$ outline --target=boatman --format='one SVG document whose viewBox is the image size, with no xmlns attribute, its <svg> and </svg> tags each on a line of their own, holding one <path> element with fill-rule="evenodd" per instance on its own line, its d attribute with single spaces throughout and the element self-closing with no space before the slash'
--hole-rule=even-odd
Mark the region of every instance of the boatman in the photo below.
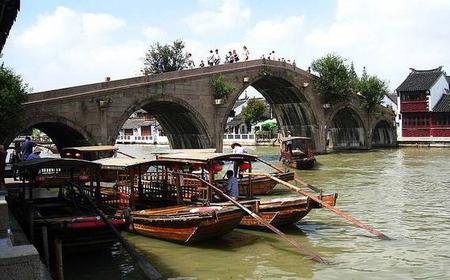
<svg viewBox="0 0 450 280">
<path fill-rule="evenodd" d="M 42 151 L 43 150 L 39 147 L 35 147 L 33 151 L 33 153 L 32 153 L 28 156 L 26 160 L 28 161 L 29 160 L 37 159 L 41 158 L 40 155 L 40 154 Z"/>
<path fill-rule="evenodd" d="M 231 144 L 232 152 L 232 153 L 237 154 L 241 154 L 246 153 L 246 151 L 242 146 L 242 145 L 236 142 Z"/>
<path fill-rule="evenodd" d="M 37 146 L 37 144 L 32 141 L 30 136 L 26 136 L 24 142 L 22 142 L 21 147 L 21 159 L 23 160 L 27 160 L 28 156 L 33 152 L 33 148 Z"/>
<path fill-rule="evenodd" d="M 234 176 L 233 177 L 234 173 L 232 170 L 228 170 L 226 173 L 227 178 L 228 178 L 226 189 L 226 193 L 234 199 L 238 199 L 239 193 L 238 179 Z"/>
</svg>

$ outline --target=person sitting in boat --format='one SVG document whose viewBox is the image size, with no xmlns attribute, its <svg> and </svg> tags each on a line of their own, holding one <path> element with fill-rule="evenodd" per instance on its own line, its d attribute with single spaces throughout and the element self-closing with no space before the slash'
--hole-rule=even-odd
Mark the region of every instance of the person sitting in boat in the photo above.
<svg viewBox="0 0 450 280">
<path fill-rule="evenodd" d="M 246 151 L 242 146 L 242 145 L 236 142 L 231 144 L 232 152 L 232 153 L 237 154 L 241 154 L 246 153 Z"/>
<path fill-rule="evenodd" d="M 28 156 L 26 160 L 28 161 L 29 160 L 37 159 L 41 158 L 40 155 L 40 154 L 42 151 L 43 150 L 39 147 L 35 147 L 33 151 L 33 153 L 32 153 Z"/>
<path fill-rule="evenodd" d="M 226 175 L 228 179 L 226 189 L 225 189 L 227 194 L 233 198 L 238 200 L 239 192 L 238 179 L 234 176 L 234 172 L 232 170 L 228 170 L 226 173 Z"/>
</svg>

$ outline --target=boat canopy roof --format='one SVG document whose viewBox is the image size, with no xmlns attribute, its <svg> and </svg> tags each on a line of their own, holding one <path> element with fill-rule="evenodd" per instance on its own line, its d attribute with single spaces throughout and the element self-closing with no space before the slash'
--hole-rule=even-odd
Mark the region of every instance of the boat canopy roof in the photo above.
<svg viewBox="0 0 450 280">
<path fill-rule="evenodd" d="M 158 155 L 158 160 L 162 161 L 163 160 L 169 160 L 175 163 L 175 161 L 188 163 L 190 162 L 201 163 L 205 164 L 212 161 L 226 160 L 233 161 L 241 160 L 252 161 L 256 161 L 257 157 L 256 155 L 246 154 L 222 153 L 201 152 L 194 151 L 192 152 L 174 153 L 168 154 L 164 154 Z"/>
<path fill-rule="evenodd" d="M 29 168 L 61 168 L 82 167 L 95 168 L 99 168 L 102 166 L 98 163 L 94 162 L 85 160 L 68 158 L 40 158 L 26 161 L 22 161 L 17 164 L 18 167 Z"/>
<path fill-rule="evenodd" d="M 289 141 L 302 140 L 311 140 L 311 138 L 309 137 L 285 137 L 287 138 L 283 138 L 282 141 L 283 142 Z"/>
<path fill-rule="evenodd" d="M 102 158 L 104 159 L 99 159 L 94 161 L 95 163 L 100 164 L 101 164 L 102 168 L 102 169 L 115 170 L 124 170 L 128 168 L 138 166 L 140 165 L 151 164 L 153 160 L 149 159 L 124 158 Z"/>
<path fill-rule="evenodd" d="M 157 149 L 153 151 L 152 150 L 152 154 L 158 155 L 169 154 L 189 153 L 215 153 L 216 149 L 215 148 L 203 149 L 166 149 L 162 148 L 164 149 Z"/>
<path fill-rule="evenodd" d="M 118 149 L 118 147 L 111 145 L 100 145 L 98 146 L 89 146 L 71 147 L 67 147 L 62 150 L 64 151 L 69 150 L 73 150 L 81 152 L 96 152 L 113 151 L 117 151 Z"/>
</svg>

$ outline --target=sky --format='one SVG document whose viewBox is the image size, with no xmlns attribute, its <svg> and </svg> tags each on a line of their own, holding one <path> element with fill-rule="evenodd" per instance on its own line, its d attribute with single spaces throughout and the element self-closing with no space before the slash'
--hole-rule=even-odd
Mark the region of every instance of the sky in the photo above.
<svg viewBox="0 0 450 280">
<path fill-rule="evenodd" d="M 250 48 L 250 59 L 255 59 L 274 50 L 278 58 L 295 60 L 298 67 L 306 70 L 313 60 L 330 53 L 335 53 L 353 62 L 359 74 L 365 65 L 369 74 L 374 74 L 387 81 L 392 91 L 406 78 L 410 68 L 427 69 L 444 66 L 444 70 L 450 71 L 450 27 L 450 0 L 444 0 L 288 0 L 271 1 L 267 0 L 167 0 L 163 1 L 143 0 L 124 1 L 114 0 L 21 0 L 21 9 L 4 48 L 2 61 L 21 75 L 34 92 L 103 81 L 107 76 L 116 79 L 139 76 L 146 50 L 155 42 L 170 43 L 179 38 L 186 42 L 186 50 L 192 54 L 197 63 L 206 57 L 210 49 L 219 49 L 223 57 L 226 51 L 234 49 L 241 53 L 243 44 Z"/>
</svg>

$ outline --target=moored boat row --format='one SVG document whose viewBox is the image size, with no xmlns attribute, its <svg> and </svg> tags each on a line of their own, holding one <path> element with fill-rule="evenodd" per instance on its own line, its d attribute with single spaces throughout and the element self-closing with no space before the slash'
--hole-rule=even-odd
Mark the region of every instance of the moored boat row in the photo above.
<svg viewBox="0 0 450 280">
<path fill-rule="evenodd" d="M 54 260 L 48 254 L 53 248 L 51 237 L 68 242 L 85 242 L 82 244 L 95 244 L 109 242 L 115 239 L 107 225 L 146 236 L 186 244 L 219 237 L 228 233 L 238 226 L 253 229 L 264 229 L 268 224 L 278 227 L 298 222 L 312 210 L 320 206 L 306 196 L 300 196 L 269 199 L 260 199 L 254 196 L 270 193 L 277 183 L 268 177 L 260 176 L 249 176 L 258 157 L 248 154 L 237 154 L 215 153 L 209 150 L 188 151 L 157 154 L 155 160 L 109 157 L 117 152 L 117 148 L 110 146 L 100 147 L 77 147 L 65 149 L 62 159 L 40 159 L 24 162 L 18 166 L 24 174 L 24 180 L 22 184 L 10 190 L 8 197 L 10 205 L 31 239 L 36 241 L 40 251 L 51 264 Z M 239 202 L 252 213 L 256 213 L 263 220 L 258 220 L 227 200 L 223 193 L 227 183 L 223 175 L 232 169 L 239 183 Z M 270 175 L 282 181 L 293 180 L 293 173 L 274 170 Z M 321 198 L 333 205 L 337 196 L 320 194 Z M 97 215 L 99 208 L 107 216 L 108 224 Z M 96 204 L 94 210 L 86 199 Z"/>
</svg>

